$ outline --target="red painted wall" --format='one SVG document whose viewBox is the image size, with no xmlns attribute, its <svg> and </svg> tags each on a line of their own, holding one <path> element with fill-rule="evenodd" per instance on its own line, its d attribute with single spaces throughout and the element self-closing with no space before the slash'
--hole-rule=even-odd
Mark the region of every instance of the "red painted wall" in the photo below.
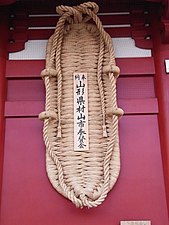
<svg viewBox="0 0 169 225">
<path fill-rule="evenodd" d="M 118 96 L 119 106 L 125 110 L 125 115 L 120 121 L 121 168 L 120 176 L 116 185 L 102 205 L 94 209 L 78 209 L 70 202 L 54 190 L 49 182 L 45 170 L 45 149 L 42 136 L 42 122 L 38 120 L 37 116 L 44 108 L 44 85 L 39 75 L 44 66 L 44 60 L 7 61 L 6 70 L 3 74 L 7 80 L 7 95 L 5 99 L 5 138 L 2 191 L 1 196 L 1 210 L 0 225 L 52 225 L 56 224 L 61 225 L 75 224 L 88 225 L 116 225 L 120 223 L 120 220 L 151 220 L 153 225 L 159 224 L 164 225 L 168 225 L 167 201 L 164 176 L 163 169 L 162 150 L 160 143 L 160 136 L 158 118 L 159 110 L 157 84 L 155 77 L 161 75 L 161 71 L 155 63 L 157 62 L 157 41 L 154 39 L 154 53 L 153 57 L 132 59 L 133 58 L 117 59 L 117 63 L 121 69 L 121 76 L 118 81 Z M 162 58 L 158 58 L 161 66 L 162 68 Z"/>
<path fill-rule="evenodd" d="M 167 224 L 167 212 L 164 187 L 159 140 L 157 121 L 157 115 L 128 115 L 123 118 L 120 123 L 121 157 L 122 164 L 120 177 L 114 189 L 112 190 L 103 204 L 97 208 L 93 209 L 76 209 L 74 205 L 55 191 L 50 184 L 45 172 L 45 150 L 41 134 L 42 124 L 37 118 L 6 118 L 6 125 L 5 157 L 4 162 L 4 173 L 2 197 L 1 224 L 6 225 L 16 225 L 20 224 L 29 225 L 49 225 L 58 224 L 65 225 L 69 224 L 94 225 L 99 224 L 114 225 L 119 224 L 119 220 L 151 220 L 153 224 Z"/>
</svg>

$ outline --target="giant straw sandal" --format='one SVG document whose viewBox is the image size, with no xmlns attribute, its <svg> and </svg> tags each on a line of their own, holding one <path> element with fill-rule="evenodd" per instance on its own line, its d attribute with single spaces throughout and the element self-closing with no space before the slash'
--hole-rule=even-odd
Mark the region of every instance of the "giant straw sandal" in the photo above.
<svg viewBox="0 0 169 225">
<path fill-rule="evenodd" d="M 44 120 L 44 126 L 43 133 L 46 146 L 46 163 L 47 173 L 51 183 L 56 190 L 74 203 L 78 207 L 95 207 L 101 204 L 105 199 L 108 193 L 113 187 L 119 175 L 120 167 L 119 139 L 118 134 L 118 120 L 123 114 L 123 110 L 117 107 L 116 94 L 116 81 L 119 74 L 119 69 L 115 64 L 114 52 L 111 37 L 105 32 L 99 19 L 96 14 L 98 10 L 97 4 L 92 2 L 87 2 L 75 7 L 61 6 L 57 7 L 57 11 L 61 16 L 58 22 L 54 33 L 50 38 L 47 45 L 46 56 L 46 68 L 41 73 L 46 89 L 46 106 L 45 111 L 39 114 L 39 118 Z"/>
</svg>

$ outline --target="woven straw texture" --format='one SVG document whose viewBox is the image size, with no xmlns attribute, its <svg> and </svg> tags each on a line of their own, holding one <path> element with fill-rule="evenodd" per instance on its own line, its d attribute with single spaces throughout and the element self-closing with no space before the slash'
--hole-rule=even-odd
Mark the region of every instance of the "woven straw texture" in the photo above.
<svg viewBox="0 0 169 225">
<path fill-rule="evenodd" d="M 118 130 L 118 120 L 123 114 L 123 110 L 117 107 L 116 94 L 116 81 L 119 74 L 119 68 L 115 65 L 114 52 L 111 37 L 104 31 L 101 23 L 96 14 L 98 11 L 98 6 L 92 2 L 88 2 L 74 7 L 61 6 L 57 7 L 57 11 L 61 16 L 58 22 L 54 33 L 51 37 L 48 42 L 46 53 L 46 67 L 41 73 L 46 89 L 46 110 L 38 115 L 44 122 L 44 126 L 43 133 L 46 146 L 46 163 L 47 173 L 51 183 L 56 190 L 74 203 L 78 207 L 95 207 L 101 204 L 105 199 L 108 193 L 114 185 L 119 175 L 120 167 L 120 160 Z M 74 72 L 87 73 L 88 77 L 88 119 L 89 147 L 89 151 L 74 151 L 74 91 L 73 76 Z"/>
</svg>

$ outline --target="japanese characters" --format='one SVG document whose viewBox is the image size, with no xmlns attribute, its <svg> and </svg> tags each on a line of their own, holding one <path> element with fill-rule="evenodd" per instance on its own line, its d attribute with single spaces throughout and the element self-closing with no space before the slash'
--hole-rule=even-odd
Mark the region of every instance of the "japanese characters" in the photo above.
<svg viewBox="0 0 169 225">
<path fill-rule="evenodd" d="M 74 150 L 77 151 L 84 151 L 89 150 L 88 137 L 88 97 L 87 78 L 87 73 L 74 73 Z"/>
</svg>

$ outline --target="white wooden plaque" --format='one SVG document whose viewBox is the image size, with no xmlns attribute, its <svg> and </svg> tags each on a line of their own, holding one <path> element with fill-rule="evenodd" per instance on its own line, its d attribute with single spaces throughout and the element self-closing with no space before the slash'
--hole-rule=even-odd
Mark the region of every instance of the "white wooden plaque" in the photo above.
<svg viewBox="0 0 169 225">
<path fill-rule="evenodd" d="M 87 73 L 74 73 L 74 151 L 85 151 L 89 150 L 89 146 L 88 129 L 88 88 L 87 77 Z"/>
<path fill-rule="evenodd" d="M 166 58 L 165 63 L 166 73 L 169 74 L 169 60 L 167 59 Z"/>
<path fill-rule="evenodd" d="M 120 225 L 151 225 L 151 221 L 122 221 L 121 220 Z"/>
</svg>

